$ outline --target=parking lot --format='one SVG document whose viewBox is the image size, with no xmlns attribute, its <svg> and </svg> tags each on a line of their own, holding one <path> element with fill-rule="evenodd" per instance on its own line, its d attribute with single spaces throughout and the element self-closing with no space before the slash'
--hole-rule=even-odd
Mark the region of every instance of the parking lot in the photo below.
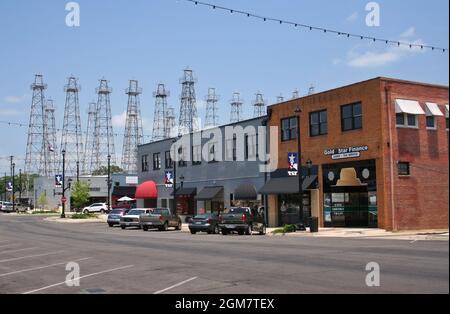
<svg viewBox="0 0 450 314">
<path fill-rule="evenodd" d="M 172 293 L 195 294 L 216 293 L 220 294 L 307 293 L 449 293 L 449 268 L 448 241 L 403 241 L 387 239 L 351 239 L 251 236 L 192 235 L 187 232 L 169 232 L 150 231 L 145 233 L 139 230 L 112 228 L 100 223 L 63 224 L 47 221 L 40 217 L 0 214 L 0 293 Z M 366 265 L 371 262 L 379 263 L 381 271 L 381 287 L 367 287 L 366 282 Z M 66 276 L 71 272 L 65 268 L 69 262 L 76 262 L 80 268 L 80 286 L 66 286 Z"/>
</svg>

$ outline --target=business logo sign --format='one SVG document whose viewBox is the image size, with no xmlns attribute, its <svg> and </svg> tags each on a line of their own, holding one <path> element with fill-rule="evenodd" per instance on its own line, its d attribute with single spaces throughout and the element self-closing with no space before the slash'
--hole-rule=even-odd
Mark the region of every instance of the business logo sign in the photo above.
<svg viewBox="0 0 450 314">
<path fill-rule="evenodd" d="M 168 188 L 173 188 L 174 184 L 174 176 L 172 171 L 166 171 L 165 174 L 165 187 Z"/>
<path fill-rule="evenodd" d="M 360 157 L 362 152 L 365 152 L 369 150 L 369 146 L 358 146 L 356 147 L 349 147 L 345 148 L 329 149 L 324 151 L 324 155 L 326 156 L 330 156 L 334 160 L 347 159 L 354 158 L 358 158 Z"/>
<path fill-rule="evenodd" d="M 13 185 L 11 181 L 9 181 L 8 183 L 7 181 L 6 190 L 8 192 L 12 192 L 13 190 Z"/>
<path fill-rule="evenodd" d="M 289 153 L 288 156 L 288 175 L 291 176 L 296 176 L 298 175 L 299 167 L 299 154 L 297 153 Z"/>
<path fill-rule="evenodd" d="M 137 185 L 138 183 L 138 177 L 136 176 L 127 176 L 126 179 L 126 184 L 129 185 Z"/>
<path fill-rule="evenodd" d="M 58 188 L 62 188 L 63 180 L 63 176 L 61 175 L 55 175 L 55 187 Z"/>
</svg>

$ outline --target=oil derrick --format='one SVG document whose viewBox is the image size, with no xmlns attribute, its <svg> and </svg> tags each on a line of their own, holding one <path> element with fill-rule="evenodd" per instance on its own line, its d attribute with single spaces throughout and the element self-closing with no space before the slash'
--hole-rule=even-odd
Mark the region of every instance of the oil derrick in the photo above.
<svg viewBox="0 0 450 314">
<path fill-rule="evenodd" d="M 61 145 L 60 149 L 66 151 L 65 164 L 65 170 L 66 176 L 77 176 L 77 163 L 83 162 L 83 145 L 81 123 L 79 105 L 79 98 L 78 94 L 81 88 L 78 84 L 77 79 L 73 76 L 68 78 L 68 83 L 65 87 L 66 97 L 65 104 L 64 119 L 62 131 Z M 60 159 L 59 166 L 59 171 L 62 172 L 62 162 Z"/>
<path fill-rule="evenodd" d="M 167 111 L 166 129 L 167 131 L 166 138 L 172 138 L 177 136 L 175 126 L 176 128 L 176 119 L 175 110 L 173 107 L 169 107 Z"/>
<path fill-rule="evenodd" d="M 219 125 L 219 121 L 217 104 L 219 100 L 219 96 L 216 93 L 216 89 L 214 88 L 209 88 L 208 91 L 208 95 L 205 100 L 207 104 L 206 109 L 205 125 L 205 129 L 214 128 L 218 126 Z"/>
<path fill-rule="evenodd" d="M 280 94 L 281 95 L 277 96 L 277 103 L 283 103 L 284 101 L 284 97 Z"/>
<path fill-rule="evenodd" d="M 308 90 L 308 95 L 312 95 L 315 94 L 315 89 L 314 85 L 311 85 Z"/>
<path fill-rule="evenodd" d="M 184 76 L 180 80 L 182 87 L 180 112 L 179 121 L 179 134 L 186 134 L 198 131 L 199 130 L 196 103 L 195 85 L 196 81 L 193 76 L 193 71 L 188 69 L 184 70 Z"/>
<path fill-rule="evenodd" d="M 91 171 L 95 171 L 103 167 L 107 167 L 109 155 L 111 158 L 111 165 L 115 165 L 116 163 L 114 140 L 110 102 L 110 96 L 112 89 L 110 88 L 107 80 L 102 79 L 99 86 L 96 90 L 98 98 L 96 109 L 96 119 L 94 137 L 94 142 L 91 161 Z"/>
<path fill-rule="evenodd" d="M 242 109 L 243 101 L 240 96 L 240 92 L 234 92 L 231 101 L 230 99 L 231 109 L 231 115 L 230 122 L 232 123 L 236 123 L 242 121 L 243 117 L 242 116 L 243 114 Z"/>
<path fill-rule="evenodd" d="M 83 174 L 88 175 L 92 174 L 95 169 L 91 169 L 91 162 L 93 154 L 95 147 L 95 131 L 97 112 L 96 108 L 97 106 L 95 102 L 89 103 L 88 115 L 87 128 L 85 140 L 85 148 L 83 166 Z"/>
<path fill-rule="evenodd" d="M 254 101 L 253 100 L 254 112 L 254 116 L 255 118 L 265 116 L 266 114 L 266 102 L 264 99 L 262 94 L 258 92 Z"/>
<path fill-rule="evenodd" d="M 28 133 L 27 146 L 26 150 L 25 169 L 25 174 L 37 174 L 41 176 L 48 176 L 49 174 L 46 168 L 47 164 L 47 155 L 48 157 L 46 146 L 44 132 L 45 99 L 44 92 L 48 86 L 43 83 L 43 75 L 35 75 L 35 81 L 31 86 L 32 92 L 33 90 Z"/>
<path fill-rule="evenodd" d="M 300 98 L 299 93 L 299 92 L 296 88 L 293 92 L 292 99 L 296 99 Z"/>
<path fill-rule="evenodd" d="M 142 88 L 139 88 L 137 80 L 130 80 L 129 87 L 126 91 L 128 98 L 127 112 L 122 155 L 122 167 L 125 173 L 132 174 L 136 174 L 137 172 L 138 156 L 137 158 L 138 150 L 138 145 L 142 145 L 143 131 L 140 107 L 140 102 L 139 95 L 142 94 Z"/>
<path fill-rule="evenodd" d="M 55 113 L 55 109 L 53 101 L 54 100 L 48 99 L 45 106 L 44 121 L 44 133 L 47 152 L 46 166 L 47 172 L 49 176 L 56 175 L 58 170 L 57 168 L 56 141 L 56 132 Z"/>
<path fill-rule="evenodd" d="M 155 105 L 154 118 L 152 140 L 155 141 L 159 141 L 168 138 L 169 133 L 167 119 L 168 110 L 168 106 L 167 99 L 170 95 L 170 92 L 166 90 L 164 84 L 160 83 L 157 87 L 157 90 L 152 94 L 155 98 Z"/>
</svg>

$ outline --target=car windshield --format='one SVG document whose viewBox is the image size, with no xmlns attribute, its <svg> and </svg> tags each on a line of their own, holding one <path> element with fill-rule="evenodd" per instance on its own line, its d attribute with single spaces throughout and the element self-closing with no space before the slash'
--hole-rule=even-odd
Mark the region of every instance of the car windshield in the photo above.
<svg viewBox="0 0 450 314">
<path fill-rule="evenodd" d="M 145 214 L 145 210 L 134 210 L 130 211 L 127 215 L 135 215 L 137 216 Z"/>
<path fill-rule="evenodd" d="M 203 215 L 198 215 L 193 218 L 195 219 L 208 219 L 212 217 L 212 214 L 201 214 Z"/>
<path fill-rule="evenodd" d="M 167 215 L 169 214 L 169 210 L 167 209 L 154 209 L 152 213 L 156 215 Z"/>
<path fill-rule="evenodd" d="M 249 212 L 248 208 L 231 208 L 230 211 L 231 214 L 242 214 L 247 213 Z"/>
<path fill-rule="evenodd" d="M 111 211 L 111 214 L 120 214 L 124 212 L 126 210 L 122 209 L 115 209 Z"/>
</svg>

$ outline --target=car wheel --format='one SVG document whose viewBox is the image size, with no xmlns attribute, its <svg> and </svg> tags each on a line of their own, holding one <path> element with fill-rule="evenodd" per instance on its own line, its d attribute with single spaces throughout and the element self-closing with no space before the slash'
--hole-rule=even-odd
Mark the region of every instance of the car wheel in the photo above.
<svg viewBox="0 0 450 314">
<path fill-rule="evenodd" d="M 214 229 L 214 234 L 220 234 L 220 229 L 218 225 L 216 225 Z"/>
<path fill-rule="evenodd" d="M 262 229 L 259 234 L 262 235 L 266 235 L 266 226 L 263 226 Z"/>
<path fill-rule="evenodd" d="M 110 226 L 111 228 L 115 226 L 113 224 L 109 224 L 109 228 Z"/>
<path fill-rule="evenodd" d="M 178 223 L 178 224 L 175 229 L 175 230 L 180 231 L 182 228 L 182 224 L 181 219 Z"/>
<path fill-rule="evenodd" d="M 228 231 L 224 229 L 222 229 L 222 235 L 226 236 L 227 234 L 228 236 Z"/>
<path fill-rule="evenodd" d="M 144 232 L 147 232 L 149 230 L 148 226 L 143 226 L 142 228 Z"/>
<path fill-rule="evenodd" d="M 189 232 L 193 235 L 195 235 L 197 232 L 193 230 L 192 230 Z"/>
<path fill-rule="evenodd" d="M 124 230 L 127 228 L 125 226 L 121 226 L 121 229 Z"/>
<path fill-rule="evenodd" d="M 161 231 L 167 231 L 168 229 L 168 224 L 166 221 L 162 227 Z"/>
<path fill-rule="evenodd" d="M 245 231 L 243 230 L 239 230 L 238 233 L 240 236 L 245 235 Z"/>
<path fill-rule="evenodd" d="M 105 210 L 103 209 L 101 209 L 100 213 L 103 214 L 105 214 Z"/>
<path fill-rule="evenodd" d="M 89 211 L 88 210 L 84 210 L 83 213 L 85 214 L 89 214 Z"/>
</svg>

